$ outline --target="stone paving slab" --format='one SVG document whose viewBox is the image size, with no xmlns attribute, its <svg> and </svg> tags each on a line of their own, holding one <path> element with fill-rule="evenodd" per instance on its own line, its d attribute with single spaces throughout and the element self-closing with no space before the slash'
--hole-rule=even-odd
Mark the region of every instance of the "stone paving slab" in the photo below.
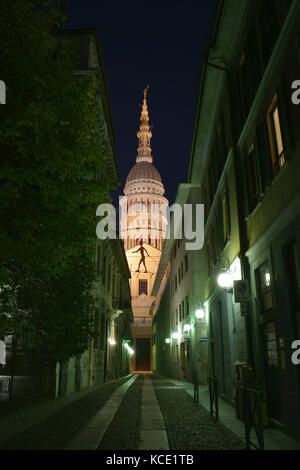
<svg viewBox="0 0 300 470">
<path fill-rule="evenodd" d="M 136 379 L 139 376 L 135 375 L 119 387 L 111 396 L 111 397 L 100 411 L 95 414 L 92 419 L 87 422 L 84 426 L 68 443 L 65 447 L 65 450 L 95 450 L 99 445 L 107 429 L 114 417 L 119 407 L 124 396 L 128 389 Z"/>
<path fill-rule="evenodd" d="M 163 419 L 161 418 L 152 418 L 148 419 L 143 419 L 142 422 L 142 429 L 145 430 L 150 429 L 157 430 L 161 430 L 166 429 L 165 423 Z"/>
<path fill-rule="evenodd" d="M 142 450 L 169 450 L 169 445 L 166 430 L 166 426 L 158 404 L 151 380 L 148 375 L 144 377 L 144 382 L 142 398 L 142 420 L 139 449 Z"/>
<path fill-rule="evenodd" d="M 139 450 L 169 450 L 169 445 L 166 433 L 164 430 L 149 430 L 143 429 L 141 430 L 140 439 L 141 441 L 139 446 Z"/>
</svg>

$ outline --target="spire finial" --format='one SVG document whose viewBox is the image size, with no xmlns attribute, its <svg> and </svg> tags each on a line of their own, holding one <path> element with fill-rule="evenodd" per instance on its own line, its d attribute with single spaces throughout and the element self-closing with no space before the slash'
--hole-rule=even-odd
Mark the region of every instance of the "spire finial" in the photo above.
<svg viewBox="0 0 300 470">
<path fill-rule="evenodd" d="M 151 149 L 150 142 L 152 135 L 152 133 L 149 127 L 149 118 L 146 98 L 149 87 L 148 84 L 144 89 L 144 97 L 142 106 L 142 110 L 140 120 L 140 129 L 137 134 L 139 140 L 138 153 L 136 160 L 138 162 L 143 161 L 152 162 Z"/>
</svg>

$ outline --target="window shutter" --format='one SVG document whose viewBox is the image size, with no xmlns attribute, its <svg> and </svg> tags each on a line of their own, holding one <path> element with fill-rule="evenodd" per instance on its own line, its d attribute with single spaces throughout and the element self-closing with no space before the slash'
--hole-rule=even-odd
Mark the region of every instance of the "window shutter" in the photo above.
<svg viewBox="0 0 300 470">
<path fill-rule="evenodd" d="M 256 141 L 255 146 L 258 152 L 259 159 L 259 163 L 263 190 L 269 185 L 271 181 L 273 176 L 272 163 L 268 138 L 268 134 L 265 117 L 258 127 L 256 133 Z"/>
<path fill-rule="evenodd" d="M 281 128 L 283 145 L 285 157 L 288 159 L 292 156 L 293 150 L 292 140 L 292 136 L 290 124 L 289 115 L 288 105 L 286 97 L 286 89 L 285 82 L 282 76 L 277 89 L 278 101 L 278 105 L 280 124 Z"/>
</svg>

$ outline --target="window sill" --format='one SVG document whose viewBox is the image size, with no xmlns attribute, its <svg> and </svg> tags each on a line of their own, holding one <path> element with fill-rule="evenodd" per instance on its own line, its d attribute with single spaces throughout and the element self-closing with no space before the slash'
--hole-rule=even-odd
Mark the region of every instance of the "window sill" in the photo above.
<svg viewBox="0 0 300 470">
<path fill-rule="evenodd" d="M 286 171 L 286 169 L 288 166 L 288 161 L 286 161 L 284 165 L 277 173 L 267 187 L 266 187 L 264 192 L 262 193 L 258 202 L 254 209 L 246 216 L 244 220 L 247 221 L 253 217 L 261 205 L 265 196 L 270 190 L 270 189 L 275 187 L 283 176 Z"/>
</svg>

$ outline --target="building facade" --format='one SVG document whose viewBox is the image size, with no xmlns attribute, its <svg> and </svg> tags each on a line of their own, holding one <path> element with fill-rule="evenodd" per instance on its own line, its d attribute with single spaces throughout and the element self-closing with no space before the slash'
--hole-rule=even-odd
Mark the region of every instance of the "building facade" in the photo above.
<svg viewBox="0 0 300 470">
<path fill-rule="evenodd" d="M 62 364 L 44 363 L 38 362 L 34 358 L 25 357 L 21 341 L 11 334 L 5 338 L 6 354 L 6 363 L 1 365 L 0 386 L 0 400 L 4 401 L 34 395 L 65 396 L 84 388 L 93 386 L 128 374 L 130 370 L 130 357 L 125 344 L 131 341 L 131 325 L 133 321 L 129 281 L 130 275 L 122 241 L 118 239 L 98 240 L 95 230 L 94 263 L 97 279 L 93 287 L 93 295 L 97 304 L 94 329 L 95 333 L 86 350 L 81 356 L 71 358 Z M 99 146 L 105 146 L 108 154 L 104 164 L 94 169 L 94 179 L 101 185 L 101 179 L 107 175 L 113 182 L 118 183 L 119 175 L 115 152 L 116 142 L 101 52 L 97 32 L 93 30 L 72 30 L 61 32 L 58 38 L 62 43 L 69 41 L 78 47 L 80 59 L 79 66 L 75 73 L 80 77 L 89 74 L 94 74 L 98 79 L 96 120 L 95 125 L 95 138 Z M 97 221 L 95 216 L 95 229 Z"/>
<path fill-rule="evenodd" d="M 226 0 L 217 2 L 216 12 L 210 37 L 204 48 L 187 183 L 199 188 L 198 200 L 205 208 L 204 244 L 199 253 L 199 270 L 201 282 L 197 283 L 197 293 L 204 308 L 208 341 L 208 374 L 217 377 L 219 395 L 229 402 L 237 404 L 237 365 L 242 366 L 243 380 L 260 389 L 265 400 L 266 421 L 298 438 L 300 434 L 300 367 L 292 362 L 292 342 L 299 338 L 299 261 L 300 257 L 299 182 L 300 149 L 298 127 L 300 107 L 292 101 L 293 84 L 300 76 L 300 5 L 298 1 L 243 1 Z M 249 295 L 240 300 L 237 291 L 237 280 L 243 280 Z M 158 307 L 156 319 L 166 325 L 166 318 L 158 320 L 169 312 Z M 226 286 L 218 276 L 225 273 L 231 278 L 231 283 Z M 165 301 L 166 291 L 161 300 L 161 306 Z"/>
<path fill-rule="evenodd" d="M 154 372 L 192 381 L 196 378 L 202 384 L 206 384 L 208 371 L 206 317 L 199 287 L 203 281 L 200 268 L 201 264 L 200 251 L 187 249 L 191 240 L 185 237 L 183 209 L 185 203 L 195 207 L 200 197 L 198 186 L 194 186 L 189 183 L 180 183 L 174 204 L 170 209 L 170 232 L 164 247 L 152 293 L 156 299 L 152 307 L 153 323 L 153 344 Z"/>
<path fill-rule="evenodd" d="M 128 374 L 130 369 L 130 356 L 124 345 L 131 342 L 131 333 L 130 328 L 133 321 L 129 283 L 130 275 L 122 241 L 118 239 L 97 240 L 95 232 L 95 252 L 94 263 L 97 279 L 93 288 L 93 295 L 96 301 L 97 309 L 95 320 L 95 334 L 88 347 L 81 357 L 71 359 L 61 367 L 59 374 L 59 386 L 57 386 L 59 395 L 68 395 L 74 391 L 99 384 Z M 97 96 L 97 119 L 95 131 L 99 145 L 105 146 L 108 156 L 103 165 L 96 169 L 96 175 L 100 185 L 102 180 L 107 175 L 117 184 L 120 178 L 115 154 L 116 142 L 102 57 L 97 33 L 92 30 L 74 31 L 66 31 L 66 37 L 75 39 L 80 46 L 80 68 L 77 73 L 82 74 L 94 73 L 99 81 L 99 88 Z"/>
<path fill-rule="evenodd" d="M 154 298 L 151 293 L 161 255 L 167 228 L 167 219 L 166 210 L 168 202 L 164 195 L 164 189 L 159 172 L 153 164 L 152 152 L 150 143 L 152 134 L 149 124 L 149 118 L 147 104 L 147 87 L 144 91 L 144 96 L 140 121 L 140 128 L 137 135 L 139 141 L 136 162 L 128 175 L 124 189 L 124 196 L 120 203 L 121 209 L 121 236 L 123 240 L 131 276 L 130 284 L 134 322 L 132 329 L 133 347 L 135 354 L 132 359 L 131 370 L 136 371 L 152 371 L 152 318 L 150 311 Z"/>
</svg>

